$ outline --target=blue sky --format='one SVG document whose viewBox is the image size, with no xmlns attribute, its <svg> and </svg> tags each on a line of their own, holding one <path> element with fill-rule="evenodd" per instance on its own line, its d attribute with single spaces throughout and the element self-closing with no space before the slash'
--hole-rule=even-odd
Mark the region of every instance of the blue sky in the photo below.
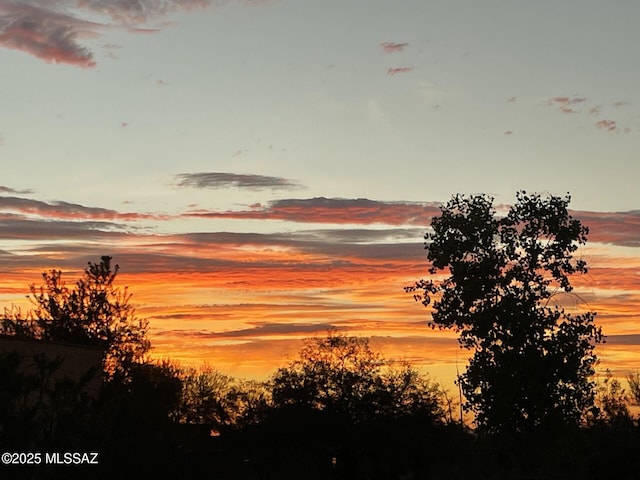
<svg viewBox="0 0 640 480">
<path fill-rule="evenodd" d="M 638 162 L 633 161 L 639 137 L 637 44 L 640 36 L 633 24 L 640 10 L 633 2 L 485 2 L 220 2 L 219 6 L 181 10 L 181 2 L 140 2 L 141 4 L 173 3 L 177 12 L 149 17 L 147 22 L 109 17 L 62 1 L 31 3 L 52 12 L 67 12 L 73 19 L 99 21 L 91 36 L 78 33 L 74 41 L 91 54 L 96 67 L 84 69 L 62 63 L 49 63 L 18 50 L 0 49 L 0 61 L 12 68 L 5 70 L 0 131 L 3 137 L 2 159 L 12 165 L 4 183 L 35 189 L 54 200 L 61 188 L 74 192 L 77 200 L 115 207 L 122 201 L 148 201 L 156 211 L 173 174 L 182 172 L 223 171 L 291 177 L 303 183 L 309 196 L 371 197 L 388 200 L 443 200 L 453 192 L 488 192 L 507 203 L 513 196 L 514 186 L 553 193 L 573 192 L 576 207 L 617 210 L 635 208 Z M 581 113 L 563 114 L 551 98 L 586 99 L 571 107 Z M 602 119 L 617 122 L 615 133 L 594 126 Z M 407 44 L 392 53 L 385 53 L 382 42 Z M 132 28 L 159 29 L 154 33 L 133 33 Z M 389 68 L 413 69 L 389 76 Z M 240 192 L 235 197 L 241 202 L 248 192 Z"/>
<path fill-rule="evenodd" d="M 108 252 L 134 263 L 137 274 L 160 268 L 142 255 L 158 249 L 165 259 L 172 254 L 167 243 L 209 233 L 208 245 L 237 260 L 239 255 L 290 255 L 304 239 L 306 255 L 334 255 L 362 245 L 381 249 L 375 254 L 407 273 L 384 285 L 401 290 L 403 279 L 414 279 L 424 253 L 420 244 L 434 206 L 456 193 L 488 193 L 500 204 L 512 203 L 516 189 L 572 195 L 572 207 L 596 224 L 595 260 L 631 268 L 624 294 L 638 297 L 637 256 L 640 163 L 637 159 L 640 134 L 639 3 L 631 1 L 334 1 L 278 0 L 232 1 L 0 0 L 0 158 L 5 234 L 0 237 L 0 249 L 8 255 L 6 278 L 17 281 L 45 268 L 81 269 L 86 260 Z M 223 289 L 184 301 L 188 305 L 219 304 L 230 293 Z M 366 296 L 362 315 L 395 316 Z M 216 256 L 197 239 L 189 249 L 192 261 Z M 323 312 L 325 298 L 340 297 L 344 284 L 310 305 Z M 175 316 L 167 328 L 159 320 L 155 331 L 182 331 Z M 415 259 L 409 262 L 393 245 L 410 245 Z M 294 289 L 275 306 L 310 293 Z M 196 331 L 219 332 L 219 324 L 203 326 Z M 337 318 L 323 315 L 316 321 L 323 326 Z M 186 252 L 172 268 L 186 264 Z M 417 309 L 411 322 L 426 314 Z M 1 298 L 14 300 L 13 289 Z"/>
</svg>

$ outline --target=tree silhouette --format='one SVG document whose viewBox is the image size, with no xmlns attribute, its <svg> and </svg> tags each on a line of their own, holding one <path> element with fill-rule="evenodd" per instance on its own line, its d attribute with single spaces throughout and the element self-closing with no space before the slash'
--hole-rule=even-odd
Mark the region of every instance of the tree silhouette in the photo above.
<svg viewBox="0 0 640 480">
<path fill-rule="evenodd" d="M 178 423 L 184 424 L 205 425 L 218 433 L 260 422 L 271 405 L 270 398 L 270 391 L 265 383 L 253 380 L 241 380 L 222 373 L 207 365 L 203 365 L 199 368 L 189 367 L 179 369 L 178 376 L 182 383 L 180 399 L 177 406 L 171 413 L 171 418 Z"/>
<path fill-rule="evenodd" d="M 628 374 L 627 379 L 629 386 L 633 402 L 637 405 L 640 405 L 640 370 L 632 373 Z"/>
<path fill-rule="evenodd" d="M 579 245 L 586 242 L 588 229 L 567 212 L 570 197 L 542 196 L 519 191 L 516 202 L 504 217 L 498 217 L 492 198 L 484 195 L 466 196 L 456 195 L 441 208 L 441 215 L 432 220 L 433 233 L 425 235 L 429 273 L 436 278 L 418 281 L 405 289 L 426 306 L 433 304 L 433 326 L 456 329 L 462 347 L 473 351 L 467 370 L 457 378 L 467 399 L 466 408 L 474 413 L 479 427 L 488 432 L 524 432 L 542 426 L 576 424 L 585 410 L 593 406 L 594 382 L 590 380 L 597 359 L 593 351 L 596 344 L 603 340 L 601 329 L 594 324 L 595 313 L 589 311 L 574 316 L 552 301 L 559 298 L 554 295 L 572 292 L 570 276 L 587 272 L 586 262 L 572 258 Z"/>
<path fill-rule="evenodd" d="M 594 423 L 603 423 L 615 427 L 628 426 L 632 425 L 632 416 L 629 410 L 628 406 L 630 399 L 619 380 L 614 377 L 611 371 L 607 369 L 604 375 L 604 379 L 596 385 L 596 391 L 595 402 L 597 409 L 594 410 L 594 414 L 591 420 Z"/>
<path fill-rule="evenodd" d="M 205 365 L 202 369 L 188 368 L 181 371 L 182 387 L 181 398 L 178 407 L 172 414 L 175 420 L 181 423 L 186 423 L 206 425 L 217 429 L 230 424 L 235 418 L 235 406 L 229 397 L 234 381 L 232 377 L 223 374 Z"/>
<path fill-rule="evenodd" d="M 272 398 L 275 406 L 296 405 L 340 415 L 355 421 L 361 421 L 381 417 L 395 417 L 414 414 L 426 415 L 438 422 L 444 415 L 441 387 L 408 364 L 395 365 L 370 348 L 368 339 L 363 337 L 347 336 L 330 331 L 326 337 L 306 339 L 298 358 L 276 372 L 272 379 Z"/>
<path fill-rule="evenodd" d="M 119 269 L 118 265 L 112 268 L 110 256 L 102 256 L 99 263 L 89 262 L 83 276 L 71 289 L 64 282 L 60 269 L 42 273 L 44 284 L 39 287 L 31 284 L 29 297 L 35 308 L 24 317 L 20 311 L 6 312 L 2 324 L 1 333 L 18 335 L 47 340 L 101 346 L 105 347 L 104 370 L 108 377 L 112 378 L 116 375 L 126 376 L 129 368 L 134 362 L 141 360 L 150 347 L 147 332 L 148 325 L 146 321 L 136 318 L 134 309 L 129 302 L 131 295 L 126 287 L 121 289 L 113 285 Z"/>
</svg>

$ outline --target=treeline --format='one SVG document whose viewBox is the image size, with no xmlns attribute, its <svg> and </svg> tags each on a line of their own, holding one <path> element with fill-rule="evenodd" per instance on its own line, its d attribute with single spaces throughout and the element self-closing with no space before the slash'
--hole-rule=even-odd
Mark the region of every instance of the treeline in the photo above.
<svg viewBox="0 0 640 480">
<path fill-rule="evenodd" d="M 181 368 L 170 361 L 140 361 L 131 365 L 126 382 L 107 380 L 97 398 L 86 393 L 82 381 L 64 380 L 49 382 L 57 367 L 55 360 L 40 359 L 38 372 L 31 375 L 18 374 L 20 358 L 14 354 L 0 354 L 0 375 L 3 387 L 0 397 L 0 444 L 5 452 L 98 452 L 100 465 L 74 465 L 2 466 L 11 478 L 112 478 L 115 474 L 145 478 L 156 474 L 168 478 L 265 479 L 536 478 L 634 478 L 639 466 L 635 453 L 640 445 L 639 421 L 628 414 L 621 385 L 609 377 L 599 386 L 600 413 L 580 428 L 549 432 L 540 431 L 535 437 L 481 436 L 455 418 L 459 407 L 439 385 L 409 366 L 386 362 L 369 349 L 366 339 L 331 333 L 327 337 L 308 339 L 298 359 L 277 370 L 267 382 L 244 381 L 222 374 L 211 368 Z"/>
<path fill-rule="evenodd" d="M 57 478 L 109 476 L 120 470 L 130 476 L 168 475 L 191 477 L 206 474 L 216 478 L 302 478 L 342 478 L 354 478 L 382 468 L 396 468 L 391 452 L 403 452 L 428 431 L 454 425 L 454 413 L 458 407 L 440 386 L 408 363 L 390 361 L 371 348 L 366 338 L 350 337 L 331 330 L 326 337 L 306 339 L 298 358 L 277 369 L 267 382 L 247 381 L 225 375 L 210 367 L 182 367 L 169 359 L 158 361 L 149 358 L 148 323 L 136 317 L 127 289 L 115 286 L 118 269 L 106 255 L 99 263 L 89 263 L 81 279 L 68 285 L 59 270 L 43 272 L 41 286 L 31 285 L 29 297 L 34 307 L 25 313 L 13 307 L 5 309 L 0 332 L 8 337 L 64 345 L 84 345 L 102 352 L 99 373 L 104 382 L 96 395 L 88 387 L 97 372 L 89 370 L 77 378 L 59 376 L 65 359 L 43 354 L 26 355 L 7 349 L 0 353 L 0 446 L 6 452 L 99 452 L 99 465 L 68 466 L 39 464 L 26 467 L 26 478 Z M 7 465 L 12 477 L 23 473 L 17 465 Z"/>
</svg>

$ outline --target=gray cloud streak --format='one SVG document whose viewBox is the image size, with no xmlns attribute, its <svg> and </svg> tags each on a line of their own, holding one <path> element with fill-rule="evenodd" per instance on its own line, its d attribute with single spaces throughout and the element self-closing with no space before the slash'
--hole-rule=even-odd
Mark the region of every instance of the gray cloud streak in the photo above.
<svg viewBox="0 0 640 480">
<path fill-rule="evenodd" d="M 29 189 L 24 189 L 22 190 L 16 189 L 9 187 L 0 185 L 0 193 L 17 194 L 30 194 L 34 193 L 34 191 Z"/>
<path fill-rule="evenodd" d="M 281 177 L 267 176 L 251 174 L 242 174 L 218 172 L 202 172 L 200 173 L 187 173 L 179 174 L 175 176 L 177 186 L 181 187 L 202 188 L 227 188 L 231 187 L 251 189 L 253 190 L 262 189 L 284 189 L 288 190 L 293 189 L 300 188 L 301 185 L 292 180 Z"/>
</svg>

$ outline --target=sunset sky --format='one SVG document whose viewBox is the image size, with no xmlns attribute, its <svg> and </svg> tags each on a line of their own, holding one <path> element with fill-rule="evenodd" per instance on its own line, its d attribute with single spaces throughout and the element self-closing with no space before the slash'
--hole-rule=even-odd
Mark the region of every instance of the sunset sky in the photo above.
<svg viewBox="0 0 640 480">
<path fill-rule="evenodd" d="M 24 295 L 45 269 L 62 268 L 69 283 L 76 280 L 87 263 L 111 254 L 122 269 L 118 284 L 130 286 L 139 316 L 149 319 L 154 355 L 197 365 L 204 362 L 236 376 L 263 378 L 299 351 L 301 338 L 324 334 L 330 326 L 348 334 L 366 335 L 389 356 L 414 361 L 448 385 L 469 354 L 459 349 L 453 333 L 428 329 L 429 312 L 402 289 L 428 273 L 422 238 L 439 206 L 456 193 L 493 195 L 500 206 L 514 202 L 516 189 L 561 195 L 571 192 L 573 214 L 591 228 L 588 245 L 578 252 L 590 267 L 589 275 L 575 279 L 577 296 L 565 300 L 570 310 L 594 309 L 609 341 L 598 349 L 602 365 L 621 375 L 640 368 L 640 50 L 640 1 L 332 0 L 0 0 L 0 307 L 25 303 Z"/>
</svg>

